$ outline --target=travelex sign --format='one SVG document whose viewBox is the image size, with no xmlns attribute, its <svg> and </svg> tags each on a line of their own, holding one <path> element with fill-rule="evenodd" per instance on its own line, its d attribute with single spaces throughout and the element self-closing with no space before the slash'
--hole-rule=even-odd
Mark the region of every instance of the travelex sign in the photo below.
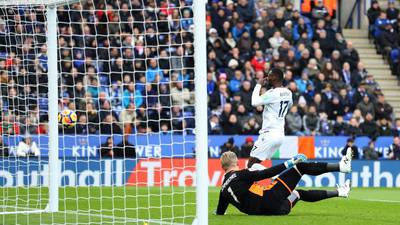
<svg viewBox="0 0 400 225">
<path fill-rule="evenodd" d="M 191 135 L 153 134 L 138 134 L 129 136 L 129 142 L 135 145 L 136 149 L 136 153 L 139 158 L 163 158 L 167 157 L 182 158 L 190 158 L 194 157 L 195 141 L 195 137 Z M 311 159 L 337 159 L 341 157 L 341 151 L 345 145 L 348 137 L 324 136 L 309 137 L 309 136 L 300 137 L 294 136 L 286 136 L 284 142 L 280 149 L 278 149 L 273 157 L 275 159 L 281 159 L 290 158 L 299 153 L 303 153 Z M 99 157 L 99 151 L 101 144 L 105 142 L 108 136 L 103 135 L 73 136 L 64 135 L 60 137 L 59 144 L 59 157 L 75 157 L 94 158 Z M 231 136 L 221 135 L 209 135 L 208 145 L 210 158 L 219 158 L 220 154 L 220 146 L 224 144 Z M 387 153 L 392 142 L 392 137 L 379 137 L 376 142 L 376 150 L 383 154 L 383 158 L 387 158 Z M 41 152 L 41 156 L 48 156 L 48 136 L 33 136 L 33 140 L 37 142 Z M 15 149 L 22 137 L 18 136 L 3 136 L 4 141 L 10 146 L 10 155 L 15 155 Z M 359 148 L 360 155 L 362 155 L 362 148 L 368 145 L 369 138 L 365 137 L 357 137 L 355 143 Z M 248 136 L 242 135 L 233 136 L 235 144 L 240 147 Z M 122 135 L 112 135 L 115 144 L 121 143 Z M 258 136 L 251 136 L 255 141 Z"/>
<path fill-rule="evenodd" d="M 142 159 L 138 160 L 134 159 L 99 160 L 99 159 L 85 161 L 79 158 L 61 159 L 59 181 L 61 186 L 167 186 L 195 186 L 195 159 L 174 159 L 170 158 L 158 159 Z M 386 160 L 378 161 L 373 161 L 355 160 L 352 167 L 353 171 L 349 174 L 335 173 L 328 173 L 318 176 L 304 176 L 299 185 L 307 187 L 323 187 L 327 186 L 332 187 L 339 183 L 343 183 L 345 179 L 350 178 L 354 187 L 400 187 L 400 161 L 390 161 Z M 33 186 L 48 186 L 49 182 L 48 177 L 49 170 L 47 158 L 38 160 L 30 158 L 23 159 L 9 158 L 0 158 L 0 187 Z M 223 173 L 218 159 L 209 159 L 209 186 L 220 186 L 223 178 Z M 285 162 L 282 160 L 274 160 L 263 163 L 268 167 Z M 246 160 L 241 159 L 238 164 L 242 169 L 247 164 Z M 337 162 L 337 160 L 324 160 L 327 162 Z"/>
</svg>

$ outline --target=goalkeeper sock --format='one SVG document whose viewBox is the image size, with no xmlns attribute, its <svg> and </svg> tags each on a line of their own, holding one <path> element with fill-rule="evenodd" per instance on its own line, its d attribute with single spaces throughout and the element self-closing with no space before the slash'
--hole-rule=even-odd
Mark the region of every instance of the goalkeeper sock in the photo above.
<svg viewBox="0 0 400 225">
<path fill-rule="evenodd" d="M 302 174 L 301 175 L 307 174 L 308 175 L 319 175 L 328 172 L 335 172 L 339 171 L 339 164 L 337 163 L 314 162 L 309 162 L 311 163 L 298 163 L 296 166 L 298 172 Z"/>
<path fill-rule="evenodd" d="M 338 191 L 334 190 L 336 191 L 317 190 L 307 190 L 309 191 L 303 190 L 297 190 L 300 196 L 300 200 L 308 202 L 314 202 L 334 197 L 338 197 Z"/>
</svg>

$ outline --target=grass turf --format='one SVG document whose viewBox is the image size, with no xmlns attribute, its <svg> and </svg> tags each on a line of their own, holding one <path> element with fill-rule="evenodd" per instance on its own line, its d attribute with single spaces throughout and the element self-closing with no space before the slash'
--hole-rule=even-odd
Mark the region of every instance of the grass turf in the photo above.
<svg viewBox="0 0 400 225">
<path fill-rule="evenodd" d="M 195 214 L 195 193 L 193 188 L 142 188 L 128 187 L 124 188 L 116 187 L 112 188 L 84 187 L 75 188 L 69 187 L 60 189 L 60 212 L 56 213 L 24 214 L 18 214 L 0 215 L 0 224 L 128 224 L 152 225 L 157 224 L 191 224 Z M 398 212 L 400 212 L 400 189 L 396 188 L 391 189 L 385 188 L 354 188 L 349 199 L 331 199 L 315 203 L 299 202 L 288 216 L 248 216 L 241 213 L 231 206 L 228 209 L 226 216 L 216 216 L 210 213 L 209 218 L 209 225 L 231 225 L 276 224 L 315 225 L 319 224 L 362 225 L 398 224 Z M 1 204 L 0 211 L 10 211 L 10 208 L 4 208 L 4 205 L 12 206 L 27 207 L 33 209 L 44 208 L 47 201 L 46 189 L 0 188 L 0 194 Z M 209 195 L 209 208 L 210 212 L 215 209 L 218 201 L 218 188 L 210 188 Z M 30 198 L 29 205 L 27 203 L 28 189 Z"/>
</svg>

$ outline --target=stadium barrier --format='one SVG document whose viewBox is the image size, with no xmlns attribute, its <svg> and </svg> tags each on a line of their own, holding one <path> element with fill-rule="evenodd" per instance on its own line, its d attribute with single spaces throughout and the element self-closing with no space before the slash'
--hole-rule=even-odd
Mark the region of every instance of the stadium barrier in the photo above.
<svg viewBox="0 0 400 225">
<path fill-rule="evenodd" d="M 180 158 L 184 156 L 189 158 L 194 156 L 194 135 L 188 135 L 184 136 L 168 134 L 162 135 L 142 135 L 138 134 L 129 136 L 129 141 L 136 146 L 136 152 L 138 157 L 143 158 L 158 158 L 171 157 Z M 282 146 L 275 154 L 272 158 L 279 159 L 291 158 L 298 153 L 304 153 L 311 159 L 336 159 L 341 157 L 341 151 L 345 145 L 348 137 L 328 136 L 320 136 L 312 137 L 306 136 L 302 137 L 292 136 L 286 136 Z M 101 144 L 105 142 L 108 135 L 72 136 L 65 135 L 60 137 L 59 144 L 60 148 L 59 157 L 98 157 Z M 223 135 L 209 135 L 209 154 L 211 158 L 219 158 L 220 154 L 220 146 L 224 144 L 231 136 Z M 383 154 L 383 158 L 387 158 L 387 154 L 389 147 L 393 140 L 392 137 L 378 137 L 376 144 L 376 149 Z M 48 136 L 33 136 L 33 140 L 37 142 L 40 148 L 42 157 L 48 155 Z M 15 149 L 22 137 L 20 136 L 9 136 L 3 140 L 10 146 L 10 155 L 15 155 Z M 369 137 L 357 137 L 354 143 L 360 148 L 368 145 Z M 243 135 L 233 136 L 235 143 L 239 147 L 244 143 L 247 136 Z M 114 143 L 117 144 L 122 141 L 122 135 L 113 135 Z M 256 140 L 258 136 L 251 136 Z"/>
<path fill-rule="evenodd" d="M 132 185 L 145 186 L 195 186 L 195 159 L 176 159 L 144 159 L 108 160 L 92 159 L 88 161 L 84 161 L 77 158 L 66 158 L 60 162 L 61 174 L 59 183 L 63 186 L 128 186 Z M 332 173 L 328 173 L 318 176 L 304 176 L 299 186 L 314 187 L 318 187 L 327 186 L 331 187 L 344 182 L 346 178 L 351 178 L 353 187 L 400 187 L 400 162 L 387 160 L 375 161 L 355 160 L 353 163 L 353 170 L 351 174 Z M 13 158 L 0 158 L 0 187 L 37 186 L 48 186 L 48 166 L 47 159 L 43 158 L 39 160 L 32 158 L 19 159 Z M 219 159 L 209 159 L 209 186 L 220 186 L 224 173 L 220 166 Z M 265 162 L 267 167 L 283 162 L 283 160 L 273 160 Z M 241 159 L 239 163 L 242 169 L 245 165 L 247 160 Z M 337 162 L 337 160 L 323 160 L 327 162 Z"/>
</svg>

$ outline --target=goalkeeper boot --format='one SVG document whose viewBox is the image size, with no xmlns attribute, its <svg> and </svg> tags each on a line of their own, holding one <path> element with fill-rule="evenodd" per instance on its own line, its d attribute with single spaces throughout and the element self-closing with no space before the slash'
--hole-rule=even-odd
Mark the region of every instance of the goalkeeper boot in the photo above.
<svg viewBox="0 0 400 225">
<path fill-rule="evenodd" d="M 340 172 L 346 173 L 350 173 L 351 171 L 351 164 L 353 153 L 352 154 L 352 150 L 349 146 L 349 148 L 347 148 L 346 153 L 342 158 L 340 162 L 339 161 Z"/>
<path fill-rule="evenodd" d="M 351 184 L 349 179 L 348 178 L 342 186 L 337 185 L 338 196 L 341 197 L 348 198 L 349 196 L 349 195 L 351 188 Z"/>
</svg>

